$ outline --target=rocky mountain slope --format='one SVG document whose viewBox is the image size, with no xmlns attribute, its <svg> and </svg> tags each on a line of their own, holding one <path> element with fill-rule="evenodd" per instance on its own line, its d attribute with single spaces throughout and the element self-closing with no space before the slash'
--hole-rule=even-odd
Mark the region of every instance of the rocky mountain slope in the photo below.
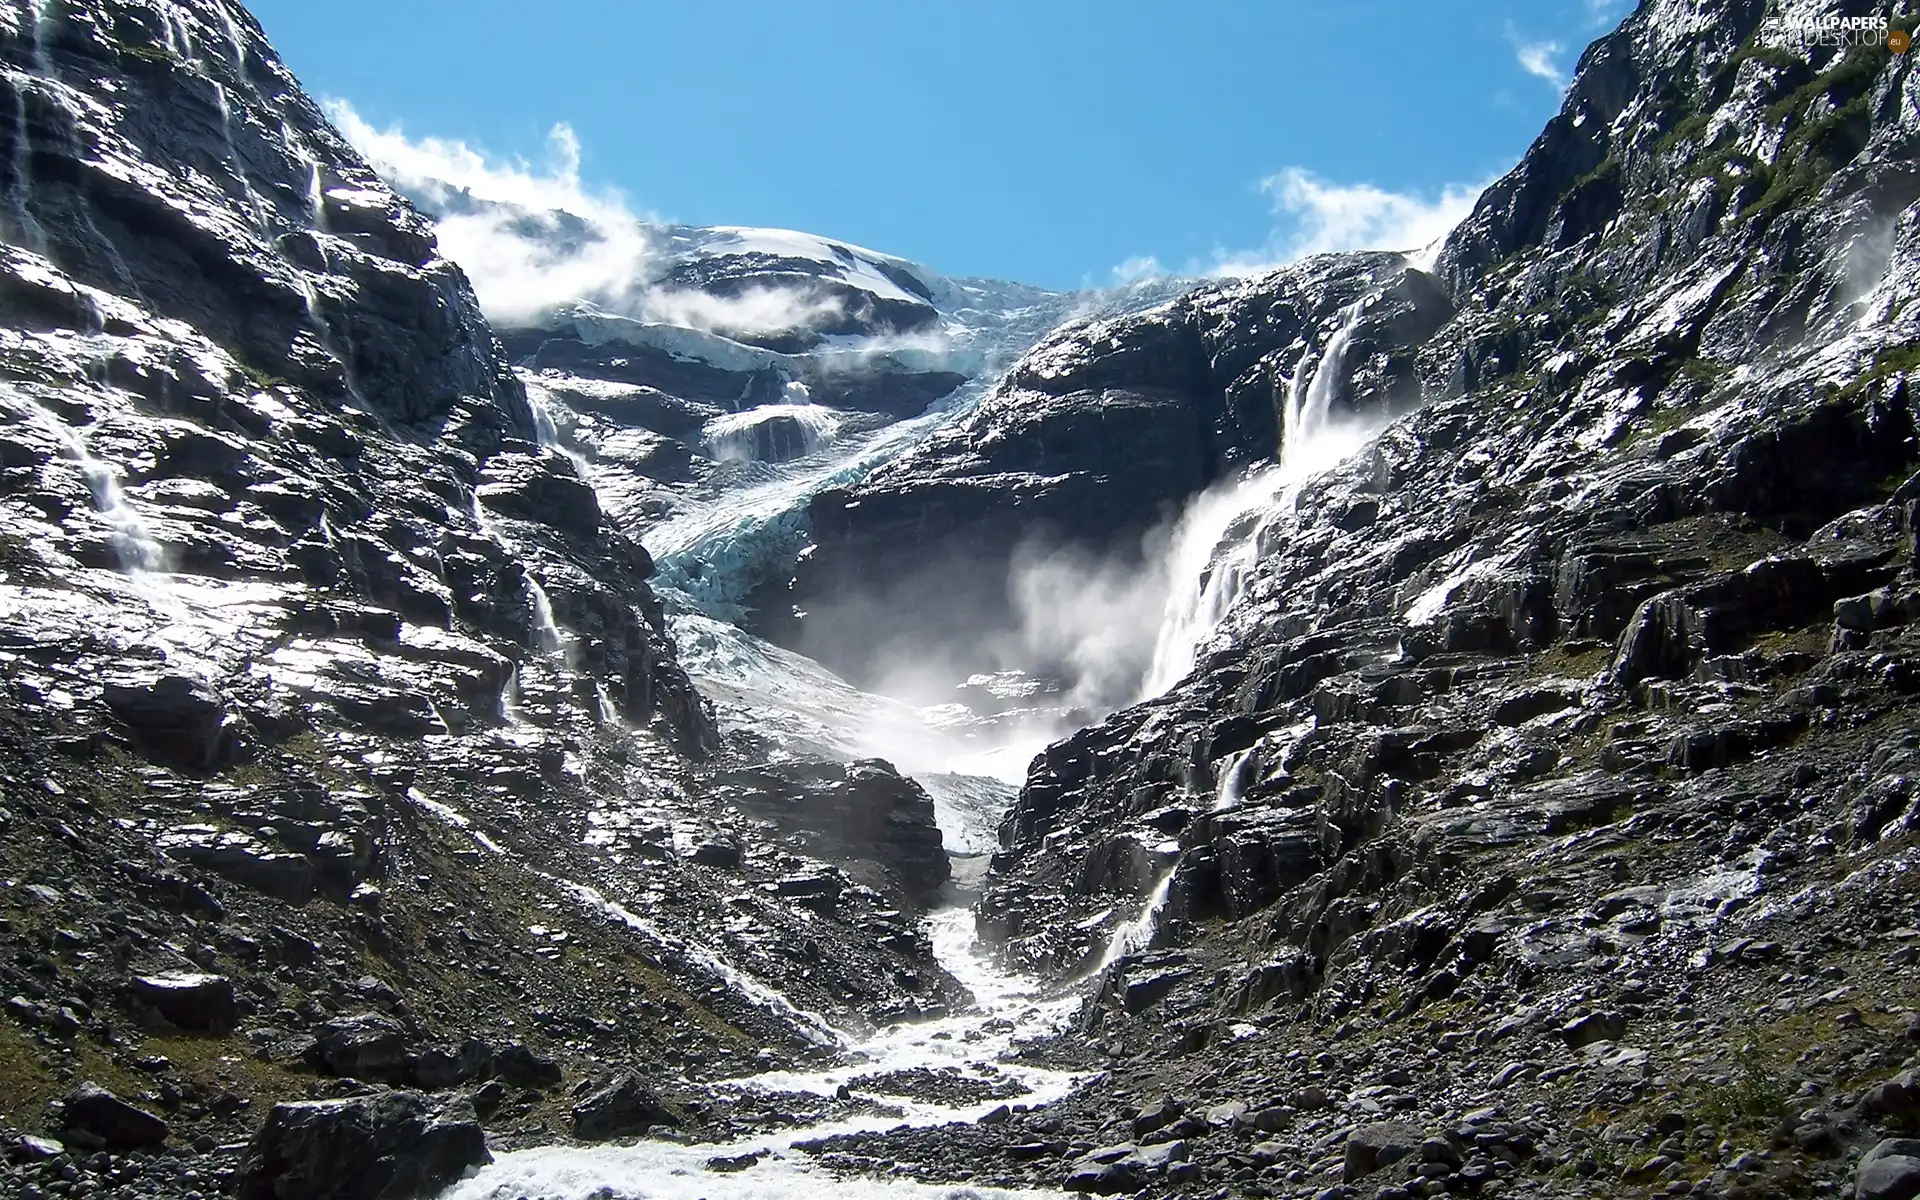
<svg viewBox="0 0 1920 1200">
<path fill-rule="evenodd" d="M 643 1062 L 653 1085 L 825 1053 L 843 1029 L 943 1008 L 957 996 L 912 919 L 948 873 L 927 794 L 883 764 L 764 764 L 728 750 L 668 641 L 646 549 L 610 521 L 575 461 L 553 449 L 459 268 L 440 255 L 430 226 L 328 124 L 237 4 L 154 2 L 0 6 L 0 192 L 0 660 L 0 935 L 0 1120 L 65 1139 L 71 1160 L 34 1141 L 10 1143 L 55 1193 L 218 1191 L 272 1100 L 364 1095 L 372 1084 L 470 1089 L 498 1147 L 565 1127 L 572 1087 Z M 703 1119 L 671 1097 L 647 1106 L 614 1088 L 615 1120 L 586 1116 L 583 1137 Z M 484 1152 L 472 1115 L 428 1119 L 399 1102 L 379 1123 L 448 1129 L 452 1171 Z M 274 1135 L 312 1151 L 359 1120 L 349 1098 Z M 297 1166 L 259 1159 L 260 1180 Z M 0 1166 L 8 1194 L 28 1180 Z"/>
<path fill-rule="evenodd" d="M 1096 1193 L 1385 1197 L 1493 1189 L 1512 1194 L 1841 1194 L 1875 1140 L 1911 1129 L 1915 990 L 1914 527 L 1920 490 L 1909 386 L 1916 365 L 1920 96 L 1906 57 L 1886 49 L 1770 48 L 1763 30 L 1830 10 L 1866 18 L 1869 5 L 1653 2 L 1586 51 L 1560 114 L 1450 238 L 1430 270 L 1390 256 L 1342 256 L 1195 293 L 1152 314 L 1058 332 L 944 443 L 815 504 L 820 544 L 798 581 L 823 598 L 851 579 L 897 578 L 905 529 L 917 560 L 1001 558 L 1038 524 L 1126 553 L 1142 526 L 1241 462 L 1274 452 L 1274 417 L 1334 362 L 1333 404 L 1368 424 L 1400 413 L 1365 451 L 1331 472 L 1276 488 L 1256 472 L 1213 566 L 1233 605 L 1182 682 L 1045 750 L 1004 824 L 979 917 L 1014 961 L 1065 977 L 1094 972 L 1079 1030 L 1111 1063 L 1087 1102 L 972 1134 L 959 1149 L 929 1133 L 848 1140 L 841 1152 L 924 1163 L 929 1178 L 1001 1153 L 1005 1178 L 1061 1179 Z"/>
<path fill-rule="evenodd" d="M 1920 88 L 1903 53 L 1773 45 L 1785 23 L 1865 3 L 1650 0 L 1584 54 L 1561 113 L 1429 262 L 1387 252 L 1338 255 L 1058 327 L 996 382 L 992 354 L 1041 336 L 1078 301 L 964 280 L 806 234 L 668 228 L 633 285 L 491 327 L 433 230 L 480 201 L 386 182 L 308 101 L 248 15 L 225 0 L 0 5 L 0 936 L 0 1193 L 46 1195 L 431 1196 L 498 1154 L 458 1197 L 760 1194 L 909 1191 L 910 1180 L 1155 1196 L 1914 1195 L 1919 1184 L 1915 895 L 1920 482 L 1909 378 L 1920 365 Z M 856 680 L 913 659 L 965 699 L 926 719 L 984 724 L 1037 703 L 1089 724 L 1035 757 L 979 886 L 978 924 L 1017 976 L 960 970 L 966 915 L 954 908 L 935 797 L 887 763 L 817 753 L 892 708 L 727 621 L 758 626 Z M 1174 591 L 1114 618 L 1102 665 L 1026 629 L 1017 580 L 1035 557 Z M 1120 663 L 1129 702 L 1109 713 L 1076 674 Z M 552 213 L 509 220 L 591 241 Z M 970 1023 L 892 1023 L 967 1009 Z"/>
</svg>

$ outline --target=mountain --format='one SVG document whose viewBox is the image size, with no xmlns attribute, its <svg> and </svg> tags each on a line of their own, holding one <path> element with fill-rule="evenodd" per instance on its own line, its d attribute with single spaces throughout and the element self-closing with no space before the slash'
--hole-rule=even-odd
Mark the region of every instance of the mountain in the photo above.
<svg viewBox="0 0 1920 1200">
<path fill-rule="evenodd" d="M 1916 793 L 1920 480 L 1910 388 L 1920 342 L 1920 83 L 1881 36 L 1848 50 L 1786 35 L 1882 13 L 1863 3 L 1649 0 L 1583 54 L 1558 116 L 1435 253 L 1322 255 L 1255 278 L 1074 295 L 967 279 L 807 233 L 658 225 L 600 211 L 525 207 L 370 161 L 301 90 L 248 14 L 226 0 L 94 0 L 0 7 L 0 980 L 0 1193 L 317 1198 L 1015 1194 L 1313 1197 L 1914 1194 Z M 463 249 L 513 238 L 518 295 Z"/>
<path fill-rule="evenodd" d="M 1915 433 L 1917 86 L 1904 53 L 1770 46 L 1768 34 L 1828 12 L 1868 20 L 1868 5 L 1648 2 L 1584 53 L 1560 113 L 1425 268 L 1400 255 L 1341 255 L 1194 292 L 1154 311 L 1054 333 L 962 424 L 813 508 L 817 544 L 796 583 L 810 607 L 859 629 L 966 646 L 1004 617 L 983 588 L 943 608 L 961 564 L 1007 562 L 1037 530 L 1147 571 L 1200 543 L 1199 563 L 1139 652 L 1169 686 L 1044 750 L 1004 822 L 978 914 L 1013 962 L 1066 979 L 1093 973 L 1077 1032 L 1108 1064 L 1107 1083 L 1045 1117 L 1005 1131 L 846 1138 L 848 1152 L 927 1164 L 930 1179 L 1033 1140 L 1068 1146 L 1054 1175 L 1080 1190 L 1205 1195 L 1414 1195 L 1496 1180 L 1521 1194 L 1838 1194 L 1863 1148 L 1902 1129 L 1915 1032 L 1907 874 L 1920 817 L 1913 781 Z M 1368 437 L 1361 452 L 1320 473 L 1295 467 L 1342 425 Z M 842 628 L 815 644 L 857 672 L 871 643 Z M 1181 507 L 1191 516 L 1160 551 L 1139 534 Z"/>
<path fill-rule="evenodd" d="M 385 185 L 303 93 L 249 16 L 235 4 L 154 2 L 4 8 L 4 244 L 0 269 L 0 653 L 4 653 L 4 935 L 1 1114 L 9 1124 L 117 1153 L 159 1139 L 78 1085 L 88 1081 L 161 1115 L 171 1145 L 217 1148 L 111 1170 L 152 1195 L 240 1169 L 232 1150 L 278 1100 L 353 1094 L 352 1078 L 435 1089 L 494 1080 L 479 1106 L 501 1132 L 567 1109 L 551 1085 L 610 1062 L 700 1076 L 823 1055 L 844 1029 L 945 1008 L 960 995 L 913 922 L 949 869 L 927 794 L 883 764 L 758 760 L 726 752 L 711 708 L 676 661 L 645 547 L 609 519 L 576 461 L 541 442 L 544 423 L 458 267 L 439 254 L 431 223 Z"/>
</svg>

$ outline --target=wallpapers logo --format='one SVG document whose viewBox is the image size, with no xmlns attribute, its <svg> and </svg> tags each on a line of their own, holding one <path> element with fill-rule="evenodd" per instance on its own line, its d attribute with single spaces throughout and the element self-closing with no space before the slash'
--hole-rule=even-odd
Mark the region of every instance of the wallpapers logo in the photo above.
<svg viewBox="0 0 1920 1200">
<path fill-rule="evenodd" d="M 1894 55 L 1903 55 L 1912 48 L 1912 34 L 1908 29 L 1894 27 L 1891 14 L 1878 16 L 1846 17 L 1836 15 L 1776 16 L 1768 18 L 1756 32 L 1756 42 L 1763 47 L 1804 53 L 1815 48 L 1837 48 L 1844 53 L 1857 49 L 1884 46 Z M 1916 116 L 1920 116 L 1920 95 L 1910 98 Z"/>
<path fill-rule="evenodd" d="M 1789 50 L 1810 50 L 1816 48 L 1836 48 L 1848 50 L 1860 47 L 1885 46 L 1894 53 L 1905 53 L 1911 46 L 1911 36 L 1906 30 L 1893 28 L 1890 16 L 1845 17 L 1836 15 L 1811 15 L 1807 16 L 1779 16 L 1771 18 L 1759 29 L 1757 39 L 1762 47 Z"/>
</svg>

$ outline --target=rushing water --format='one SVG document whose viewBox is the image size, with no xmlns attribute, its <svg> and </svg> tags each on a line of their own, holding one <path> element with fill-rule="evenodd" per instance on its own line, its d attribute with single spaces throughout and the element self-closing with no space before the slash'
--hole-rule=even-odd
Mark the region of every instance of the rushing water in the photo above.
<svg viewBox="0 0 1920 1200">
<path fill-rule="evenodd" d="M 131 576 L 142 576 L 167 570 L 166 553 L 138 512 L 126 499 L 119 482 L 119 472 L 115 467 L 93 456 L 77 431 L 44 407 L 28 401 L 58 439 L 69 460 L 73 462 L 87 485 L 95 510 L 113 531 L 113 543 L 122 571 Z"/>
<path fill-rule="evenodd" d="M 799 1200 L 829 1195 L 859 1200 L 906 1197 L 988 1200 L 1017 1197 L 1053 1197 L 1059 1193 L 929 1185 L 887 1180 L 846 1179 L 819 1169 L 796 1142 L 838 1134 L 976 1120 L 1003 1101 L 951 1105 L 879 1095 L 889 1114 L 854 1118 L 721 1144 L 693 1145 L 655 1141 L 593 1148 L 549 1147 L 506 1154 L 446 1194 L 445 1200 L 589 1200 L 633 1197 L 651 1200 Z M 833 1068 L 814 1072 L 776 1071 L 732 1080 L 720 1086 L 722 1093 L 807 1093 L 830 1097 L 869 1073 L 918 1068 L 953 1068 L 967 1078 L 999 1083 L 1011 1080 L 1025 1089 L 1021 1102 L 1038 1105 L 1066 1095 L 1077 1081 L 1072 1074 L 998 1060 L 1017 1042 L 1059 1029 L 1078 1003 L 1072 995 L 1048 995 L 1026 980 L 1001 972 L 979 949 L 967 911 L 947 908 L 929 917 L 936 958 L 976 996 L 974 1009 L 953 1017 L 895 1026 L 851 1046 Z M 708 1170 L 711 1158 L 763 1155 L 754 1166 L 736 1175 Z"/>
</svg>

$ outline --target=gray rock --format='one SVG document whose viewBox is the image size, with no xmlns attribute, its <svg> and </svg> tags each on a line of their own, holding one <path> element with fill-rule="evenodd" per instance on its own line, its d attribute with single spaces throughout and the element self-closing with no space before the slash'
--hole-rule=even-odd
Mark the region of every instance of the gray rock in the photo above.
<svg viewBox="0 0 1920 1200">
<path fill-rule="evenodd" d="M 1122 991 L 1122 1005 L 1129 1014 L 1140 1014 L 1168 995 L 1180 984 L 1195 974 L 1191 969 L 1175 968 L 1156 972 L 1127 980 Z"/>
<path fill-rule="evenodd" d="M 415 1056 L 411 1063 L 411 1082 L 422 1088 L 437 1091 L 486 1078 L 493 1070 L 494 1053 L 486 1044 L 476 1039 L 468 1039 L 455 1048 L 432 1047 Z"/>
<path fill-rule="evenodd" d="M 330 1021 L 321 1029 L 306 1056 L 308 1065 L 317 1071 L 339 1076 L 392 1083 L 409 1082 L 412 1063 L 407 1048 L 405 1030 L 392 1018 L 376 1013 L 364 1013 Z"/>
<path fill-rule="evenodd" d="M 165 1120 L 130 1104 L 98 1085 L 88 1081 L 65 1099 L 62 1114 L 63 1135 L 69 1143 L 102 1147 L 116 1151 L 155 1150 L 166 1142 L 169 1130 Z"/>
<path fill-rule="evenodd" d="M 1868 1088 L 1861 1098 L 1861 1106 L 1869 1112 L 1888 1117 L 1905 1117 L 1920 1109 L 1920 1096 L 1911 1082 L 1901 1079 L 1882 1081 Z"/>
<path fill-rule="evenodd" d="M 171 1023 L 184 1029 L 214 1032 L 230 1030 L 237 1020 L 237 1003 L 232 981 L 224 976 L 205 973 L 176 972 L 164 974 L 136 976 L 130 981 L 129 990 L 136 999 L 152 1007 Z"/>
<path fill-rule="evenodd" d="M 195 771 L 212 771 L 230 762 L 238 742 L 238 722 L 228 713 L 225 702 L 206 681 L 175 673 L 128 674 L 103 684 L 103 699 L 112 713 L 132 729 L 140 743 L 159 759 Z"/>
<path fill-rule="evenodd" d="M 585 1098 L 573 1107 L 571 1117 L 574 1136 L 584 1141 L 600 1141 L 639 1134 L 656 1126 L 678 1124 L 678 1117 L 633 1073 L 623 1073 Z"/>
<path fill-rule="evenodd" d="M 1418 1127 L 1402 1122 L 1377 1122 L 1356 1128 L 1346 1140 L 1343 1168 L 1345 1180 L 1351 1182 L 1400 1160 L 1420 1153 L 1427 1137 Z"/>
<path fill-rule="evenodd" d="M 339 1100 L 275 1104 L 247 1149 L 237 1183 L 237 1200 L 421 1200 L 440 1191 L 471 1169 L 491 1161 L 484 1132 L 463 1100 L 438 1100 L 414 1092 L 397 1091 Z"/>
<path fill-rule="evenodd" d="M 1133 1167 L 1123 1162 L 1104 1163 L 1084 1162 L 1075 1166 L 1063 1182 L 1063 1186 L 1071 1192 L 1102 1195 L 1110 1195 L 1134 1191 L 1141 1185 L 1141 1179 Z"/>
<path fill-rule="evenodd" d="M 1854 1193 L 1858 1200 L 1911 1200 L 1920 1195 L 1920 1140 L 1897 1138 L 1880 1141 L 1862 1157 L 1856 1176 Z"/>
<path fill-rule="evenodd" d="M 534 1051 L 522 1043 L 514 1042 L 501 1048 L 494 1054 L 494 1068 L 499 1079 L 512 1086 L 545 1090 L 558 1085 L 563 1079 L 561 1068 L 555 1061 Z"/>
<path fill-rule="evenodd" d="M 1561 1029 L 1561 1034 L 1570 1048 L 1579 1049 L 1600 1041 L 1617 1041 L 1626 1033 L 1627 1023 L 1626 1017 L 1616 1011 L 1589 1013 L 1566 1023 Z"/>
</svg>

